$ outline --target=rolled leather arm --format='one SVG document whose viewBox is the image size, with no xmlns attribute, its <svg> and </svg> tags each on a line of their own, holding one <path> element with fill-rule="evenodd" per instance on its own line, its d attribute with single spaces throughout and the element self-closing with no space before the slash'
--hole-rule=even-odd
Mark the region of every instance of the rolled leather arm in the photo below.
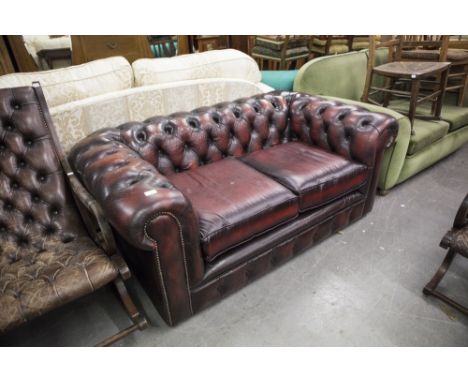
<svg viewBox="0 0 468 382">
<path fill-rule="evenodd" d="M 373 205 L 384 149 L 389 147 L 395 141 L 398 131 L 398 122 L 392 117 L 386 114 L 370 112 L 363 108 L 356 106 L 344 104 L 340 102 L 304 94 L 297 93 L 291 100 L 290 107 L 291 133 L 303 142 L 316 146 L 341 156 L 347 159 L 367 165 L 369 172 L 369 179 L 362 191 L 366 194 L 366 198 L 363 213 L 369 212 Z"/>
<path fill-rule="evenodd" d="M 351 160 L 365 164 L 371 168 L 374 168 L 384 149 L 390 146 L 395 140 L 398 130 L 398 123 L 394 118 L 386 114 L 369 112 L 364 108 L 305 94 L 297 93 L 291 102 L 290 108 L 291 114 L 291 130 L 300 140 L 322 148 Z"/>
<path fill-rule="evenodd" d="M 157 252 L 169 251 L 173 257 L 184 261 L 188 270 L 187 278 L 194 282 L 203 276 L 203 261 L 199 250 L 198 221 L 190 203 L 170 182 L 167 178 L 158 172 L 152 164 L 141 158 L 137 148 L 131 147 L 132 138 L 124 135 L 129 132 L 125 128 L 100 130 L 81 141 L 71 150 L 69 158 L 74 171 L 100 205 L 105 216 L 116 231 L 131 245 L 142 250 Z M 176 255 L 180 251 L 180 257 Z"/>
</svg>

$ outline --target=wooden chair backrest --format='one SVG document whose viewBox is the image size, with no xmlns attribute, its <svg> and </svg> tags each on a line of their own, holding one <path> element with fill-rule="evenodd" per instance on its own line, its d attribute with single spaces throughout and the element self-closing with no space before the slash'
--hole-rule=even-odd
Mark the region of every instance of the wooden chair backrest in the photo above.
<svg viewBox="0 0 468 382">
<path fill-rule="evenodd" d="M 366 77 L 363 94 L 361 98 L 362 102 L 367 102 L 368 98 L 372 71 L 375 65 L 376 55 L 377 49 L 384 48 L 388 48 L 387 62 L 395 61 L 400 54 L 400 40 L 398 37 L 392 36 L 392 38 L 388 40 L 378 41 L 376 36 L 371 35 L 369 38 L 369 44 L 368 57 Z"/>
<path fill-rule="evenodd" d="M 424 50 L 439 50 L 439 61 L 446 61 L 447 57 L 450 35 L 401 35 L 397 36 L 400 42 L 400 44 L 397 55 L 396 60 L 402 60 L 401 52 L 405 50 L 413 50 L 417 49 Z"/>
</svg>

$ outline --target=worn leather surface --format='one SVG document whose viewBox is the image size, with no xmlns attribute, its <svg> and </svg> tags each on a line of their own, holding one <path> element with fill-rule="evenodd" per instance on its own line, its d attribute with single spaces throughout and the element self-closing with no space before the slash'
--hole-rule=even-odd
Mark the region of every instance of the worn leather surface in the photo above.
<svg viewBox="0 0 468 382">
<path fill-rule="evenodd" d="M 293 238 L 298 242 L 285 250 L 285 258 L 333 231 L 334 227 L 342 227 L 367 213 L 372 207 L 379 168 L 383 150 L 395 139 L 398 125 L 394 119 L 384 114 L 371 113 L 361 108 L 300 93 L 276 92 L 187 112 L 151 118 L 144 122 L 134 122 L 94 133 L 73 148 L 70 155 L 70 160 L 81 180 L 101 205 L 108 219 L 118 233 L 119 245 L 166 321 L 173 325 L 223 296 L 216 284 L 230 292 L 246 284 L 245 271 L 259 275 L 274 267 L 265 263 L 281 244 Z M 199 220 L 190 199 L 175 186 L 171 179 L 230 157 L 240 158 L 250 153 L 278 145 L 297 141 L 323 150 L 368 168 L 368 180 L 358 192 L 342 197 L 363 196 L 358 205 L 344 206 L 341 212 L 330 212 L 331 216 L 315 224 L 316 233 L 306 233 L 308 222 L 296 233 L 281 231 L 268 248 L 263 248 L 265 255 L 257 260 L 247 259 L 235 268 L 223 267 L 212 287 L 204 284 L 204 277 L 210 264 L 203 259 Z M 261 244 L 260 235 L 245 243 L 254 247 Z M 219 257 L 219 262 L 241 246 L 237 246 Z M 231 277 L 237 280 L 225 288 L 222 284 Z M 302 221 L 300 215 L 283 226 Z M 221 243 L 225 248 L 230 248 L 230 243 Z M 272 229 L 271 234 L 278 229 L 283 225 Z M 245 188 L 251 187 L 246 181 Z"/>
<path fill-rule="evenodd" d="M 456 252 L 468 257 L 468 226 L 460 229 L 453 229 L 446 234 L 443 240 L 450 248 Z"/>
<path fill-rule="evenodd" d="M 162 175 L 168 175 L 196 168 L 203 165 L 217 161 L 229 156 L 240 157 L 246 153 L 258 150 L 285 142 L 289 140 L 288 117 L 288 97 L 274 93 L 254 98 L 243 99 L 230 103 L 223 103 L 210 107 L 198 109 L 189 113 L 178 113 L 168 116 L 151 118 L 143 123 L 131 123 L 125 129 L 125 143 L 140 155 L 144 160 L 153 165 Z"/>
<path fill-rule="evenodd" d="M 364 184 L 368 176 L 367 166 L 353 162 L 319 148 L 310 146 L 300 142 L 292 142 L 249 154 L 240 159 L 245 163 L 262 173 L 267 175 L 299 196 L 299 207 L 301 211 L 317 207 L 359 188 Z"/>
<path fill-rule="evenodd" d="M 109 222 L 126 241 L 135 247 L 160 254 L 162 250 L 180 250 L 173 255 L 183 261 L 185 275 L 192 285 L 202 278 L 204 269 L 204 262 L 200 251 L 198 221 L 190 203 L 180 191 L 150 163 L 142 158 L 138 150 L 150 154 L 151 145 L 140 144 L 136 137 L 135 126 L 139 128 L 139 124 L 127 124 L 115 129 L 104 129 L 89 136 L 76 145 L 70 155 L 70 161 L 77 175 L 83 182 L 86 187 L 101 205 Z"/>
<path fill-rule="evenodd" d="M 228 158 L 220 161 L 188 171 L 168 176 L 172 184 L 185 195 L 190 202 L 198 218 L 201 242 L 205 260 L 209 262 L 213 260 L 225 251 L 297 216 L 298 212 L 297 197 L 287 189 L 268 177 L 258 172 L 236 159 Z"/>
<path fill-rule="evenodd" d="M 94 245 L 85 232 L 65 180 L 44 116 L 33 88 L 0 89 L 0 331 L 4 331 L 96 289 L 115 278 L 118 272 L 104 253 Z"/>
<path fill-rule="evenodd" d="M 260 235 L 256 239 L 237 246 L 208 264 L 202 281 L 199 286 L 208 283 L 215 278 L 220 276 L 228 272 L 239 265 L 250 261 L 258 255 L 285 241 L 301 234 L 301 232 L 324 222 L 328 219 L 332 219 L 335 215 L 340 214 L 343 210 L 352 208 L 358 204 L 362 206 L 365 199 L 364 195 L 357 190 L 321 208 L 303 213 L 291 222 L 282 225 Z M 338 219 L 334 224 L 341 224 L 342 220 Z"/>
<path fill-rule="evenodd" d="M 222 273 L 192 290 L 192 304 L 193 312 L 196 313 L 238 290 L 267 273 L 280 266 L 303 251 L 345 227 L 363 216 L 364 202 L 353 204 L 327 217 L 323 216 L 323 220 L 318 223 L 309 222 L 304 224 L 301 231 L 283 237 L 279 240 L 275 241 L 260 253 L 226 270 Z"/>
<path fill-rule="evenodd" d="M 371 174 L 365 192 L 367 196 L 365 212 L 369 212 L 372 208 L 375 196 L 375 191 L 381 164 L 383 150 L 391 145 L 395 140 L 398 129 L 398 124 L 394 119 L 383 113 L 371 113 L 361 107 L 348 105 L 332 100 L 326 100 L 316 97 L 298 93 L 290 102 L 291 133 L 301 141 L 339 155 L 344 158 L 367 166 Z"/>
</svg>

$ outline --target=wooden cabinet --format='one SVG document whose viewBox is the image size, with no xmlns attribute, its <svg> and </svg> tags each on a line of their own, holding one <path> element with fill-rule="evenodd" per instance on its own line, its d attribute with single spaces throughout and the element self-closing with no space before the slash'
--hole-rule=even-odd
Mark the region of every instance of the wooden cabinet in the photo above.
<svg viewBox="0 0 468 382">
<path fill-rule="evenodd" d="M 0 36 L 0 75 L 8 74 L 9 73 L 13 73 L 15 70 L 9 54 L 4 36 Z"/>
<path fill-rule="evenodd" d="M 3 47 L 1 48 L 2 52 L 1 56 L 2 58 L 2 69 L 10 70 L 9 73 L 17 71 L 20 72 L 34 72 L 38 69 L 36 64 L 24 45 L 23 36 L 17 35 L 10 35 L 8 36 L 1 36 L 1 38 Z M 6 53 L 6 56 L 2 55 Z M 6 48 L 7 45 L 9 49 Z M 7 59 L 6 57 L 10 57 Z"/>
<path fill-rule="evenodd" d="M 137 59 L 142 58 L 150 58 L 154 57 L 150 49 L 147 36 L 108 36 L 98 35 L 94 36 L 76 35 L 71 37 L 72 43 L 72 61 L 73 65 L 79 64 L 98 59 L 114 56 L 123 56 L 131 63 Z"/>
</svg>

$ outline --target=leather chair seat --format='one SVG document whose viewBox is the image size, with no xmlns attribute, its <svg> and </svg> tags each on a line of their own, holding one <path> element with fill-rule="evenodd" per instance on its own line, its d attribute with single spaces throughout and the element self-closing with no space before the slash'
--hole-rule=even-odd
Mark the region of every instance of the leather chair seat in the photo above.
<svg viewBox="0 0 468 382">
<path fill-rule="evenodd" d="M 98 248 L 90 238 L 84 236 L 65 243 L 55 237 L 48 240 L 42 240 L 43 247 L 39 249 L 25 247 L 23 251 L 17 249 L 15 241 L 5 240 L 0 248 L 0 312 L 0 332 L 7 330 L 66 303 L 90 293 L 105 285 L 116 278 L 118 272 L 108 256 Z"/>
<path fill-rule="evenodd" d="M 368 168 L 364 165 L 358 164 L 322 149 L 299 142 L 291 142 L 251 153 L 242 158 L 243 162 L 262 173 L 267 175 L 299 196 L 299 210 L 303 211 L 318 207 L 344 195 L 363 186 L 368 177 Z"/>
<path fill-rule="evenodd" d="M 298 215 L 297 197 L 285 187 L 234 158 L 227 158 L 219 161 L 187 171 L 167 176 L 177 189 L 181 191 L 191 203 L 194 210 L 198 217 L 202 250 L 206 261 L 211 261 L 232 247 L 238 245 L 287 221 L 294 218 Z"/>
</svg>

